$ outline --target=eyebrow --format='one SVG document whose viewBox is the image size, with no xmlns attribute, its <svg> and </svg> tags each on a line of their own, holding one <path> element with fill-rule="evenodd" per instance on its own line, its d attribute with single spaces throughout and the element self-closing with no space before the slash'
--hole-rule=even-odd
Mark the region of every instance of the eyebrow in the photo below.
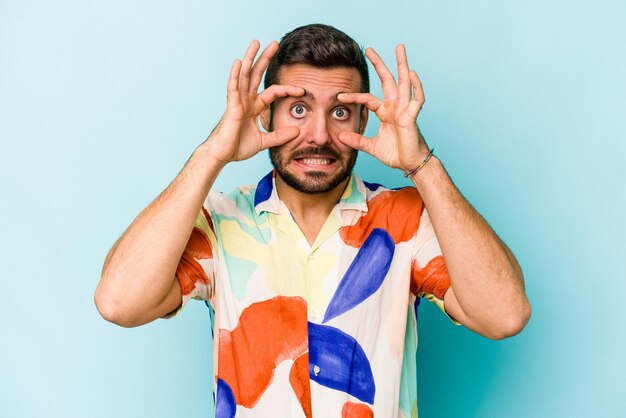
<svg viewBox="0 0 626 418">
<path fill-rule="evenodd" d="M 301 89 L 303 89 L 305 93 L 304 93 L 303 97 L 306 97 L 312 100 L 316 100 L 314 95 L 311 92 L 304 88 Z M 339 102 L 337 95 L 341 94 L 346 92 L 341 91 L 330 97 L 332 101 L 333 102 Z"/>
<path fill-rule="evenodd" d="M 313 94 L 311 92 L 304 88 L 302 88 L 304 91 L 304 97 L 310 98 L 311 100 L 315 100 L 315 98 Z"/>
</svg>

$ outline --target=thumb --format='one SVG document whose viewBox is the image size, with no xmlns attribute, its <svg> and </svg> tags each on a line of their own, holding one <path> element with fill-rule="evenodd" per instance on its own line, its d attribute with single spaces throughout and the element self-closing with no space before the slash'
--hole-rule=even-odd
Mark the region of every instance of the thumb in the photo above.
<svg viewBox="0 0 626 418">
<path fill-rule="evenodd" d="M 359 134 L 354 132 L 350 132 L 346 131 L 338 134 L 338 139 L 344 144 L 352 148 L 371 154 L 370 150 L 371 148 L 371 140 L 370 140 Z"/>
<path fill-rule="evenodd" d="M 300 131 L 297 127 L 290 126 L 288 127 L 280 128 L 270 132 L 262 134 L 263 139 L 263 143 L 262 145 L 264 149 L 272 147 L 281 145 L 294 139 L 299 135 Z"/>
</svg>

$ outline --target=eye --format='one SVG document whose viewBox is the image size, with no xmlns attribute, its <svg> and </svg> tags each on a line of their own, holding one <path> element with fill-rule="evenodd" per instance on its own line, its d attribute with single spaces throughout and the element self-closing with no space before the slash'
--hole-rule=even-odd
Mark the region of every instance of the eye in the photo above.
<svg viewBox="0 0 626 418">
<path fill-rule="evenodd" d="M 301 104 L 297 104 L 293 106 L 292 107 L 290 111 L 291 115 L 296 118 L 302 118 L 306 115 L 307 111 L 305 107 Z"/>
<path fill-rule="evenodd" d="M 333 110 L 331 114 L 336 119 L 343 121 L 348 119 L 350 115 L 350 113 L 347 108 L 342 107 L 338 107 Z"/>
</svg>

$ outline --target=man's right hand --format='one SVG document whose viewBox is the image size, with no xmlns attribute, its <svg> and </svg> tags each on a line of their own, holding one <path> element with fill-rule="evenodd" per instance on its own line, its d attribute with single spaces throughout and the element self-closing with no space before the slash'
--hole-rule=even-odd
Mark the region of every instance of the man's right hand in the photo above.
<svg viewBox="0 0 626 418">
<path fill-rule="evenodd" d="M 278 44 L 276 40 L 267 46 L 255 63 L 255 58 L 260 46 L 258 41 L 254 40 L 248 48 L 242 62 L 238 58 L 232 65 L 228 82 L 227 93 L 227 109 L 218 124 L 202 147 L 206 147 L 209 154 L 215 159 L 218 164 L 225 165 L 230 162 L 248 159 L 265 149 L 283 144 L 297 137 L 299 133 L 298 127 L 286 127 L 270 132 L 262 132 L 259 128 L 258 118 L 265 109 L 279 97 L 293 96 L 298 97 L 304 95 L 304 88 L 274 84 L 259 94 L 258 89 L 263 75 L 272 57 L 278 49 Z"/>
</svg>

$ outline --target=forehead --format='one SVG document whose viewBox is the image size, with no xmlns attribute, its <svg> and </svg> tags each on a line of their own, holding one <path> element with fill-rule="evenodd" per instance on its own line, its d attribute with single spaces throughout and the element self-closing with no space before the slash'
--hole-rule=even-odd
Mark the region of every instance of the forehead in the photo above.
<svg viewBox="0 0 626 418">
<path fill-rule="evenodd" d="M 317 96 L 315 92 L 322 96 L 333 96 L 341 92 L 360 92 L 361 77 L 357 69 L 352 67 L 343 67 L 321 68 L 299 63 L 281 66 L 278 76 L 278 83 L 284 85 L 291 85 L 304 88 L 309 92 Z"/>
</svg>

